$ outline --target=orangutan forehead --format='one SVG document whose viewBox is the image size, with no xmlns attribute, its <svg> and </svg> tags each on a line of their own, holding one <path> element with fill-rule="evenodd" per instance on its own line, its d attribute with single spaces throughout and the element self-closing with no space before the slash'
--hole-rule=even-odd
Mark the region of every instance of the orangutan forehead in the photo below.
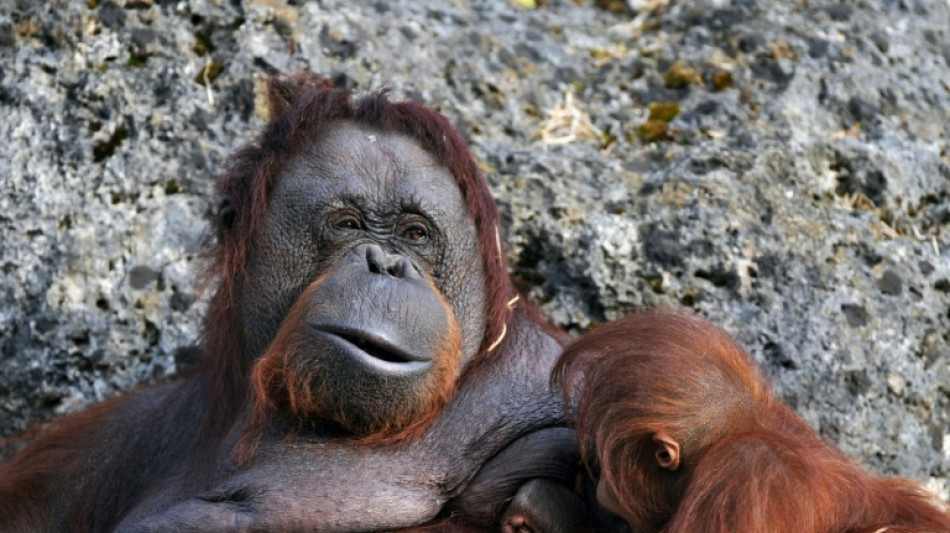
<svg viewBox="0 0 950 533">
<path fill-rule="evenodd" d="M 285 175 L 278 183 L 278 190 L 293 189 L 297 194 L 310 190 L 318 195 L 321 190 L 332 191 L 334 195 L 365 197 L 386 196 L 389 200 L 400 199 L 413 203 L 427 203 L 440 209 L 461 214 L 468 212 L 456 180 L 449 170 L 437 162 L 434 156 L 422 148 L 417 141 L 405 135 L 348 122 L 341 122 L 314 135 L 301 145 L 301 149 L 285 163 L 283 171 Z"/>
<path fill-rule="evenodd" d="M 356 167 L 361 165 L 376 164 L 394 171 L 410 171 L 430 167 L 443 168 L 434 155 L 427 151 L 414 139 L 402 133 L 387 131 L 371 126 L 348 121 L 339 121 L 323 127 L 303 143 L 301 152 L 312 159 Z"/>
</svg>

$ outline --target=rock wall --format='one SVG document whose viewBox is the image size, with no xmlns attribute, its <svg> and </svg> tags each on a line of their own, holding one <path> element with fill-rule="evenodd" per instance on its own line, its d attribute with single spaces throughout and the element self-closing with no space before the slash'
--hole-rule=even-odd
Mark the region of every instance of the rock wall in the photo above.
<svg viewBox="0 0 950 533">
<path fill-rule="evenodd" d="M 512 270 L 531 287 L 530 296 L 559 324 L 576 333 L 646 305 L 689 307 L 727 327 L 767 369 L 780 393 L 816 430 L 877 471 L 914 477 L 947 497 L 950 451 L 950 6 L 943 0 L 868 0 L 858 4 L 833 2 L 632 0 L 491 2 L 388 0 L 353 2 L 106 0 L 16 0 L 0 8 L 0 437 L 170 374 L 190 363 L 175 357 L 176 349 L 195 339 L 204 304 L 199 277 L 215 180 L 238 145 L 252 139 L 263 122 L 262 81 L 269 70 L 313 69 L 358 92 L 383 88 L 439 108 L 459 126 L 483 164 L 505 218 Z"/>
</svg>

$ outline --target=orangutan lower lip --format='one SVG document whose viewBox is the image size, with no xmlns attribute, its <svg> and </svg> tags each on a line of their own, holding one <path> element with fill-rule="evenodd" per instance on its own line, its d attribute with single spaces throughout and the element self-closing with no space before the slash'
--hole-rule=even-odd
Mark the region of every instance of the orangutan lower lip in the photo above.
<svg viewBox="0 0 950 533">
<path fill-rule="evenodd" d="M 323 333 L 331 335 L 352 345 L 369 356 L 380 361 L 398 364 L 428 362 L 428 358 L 410 354 L 401 349 L 386 339 L 372 333 L 349 327 L 330 325 L 314 325 L 314 329 Z"/>
</svg>

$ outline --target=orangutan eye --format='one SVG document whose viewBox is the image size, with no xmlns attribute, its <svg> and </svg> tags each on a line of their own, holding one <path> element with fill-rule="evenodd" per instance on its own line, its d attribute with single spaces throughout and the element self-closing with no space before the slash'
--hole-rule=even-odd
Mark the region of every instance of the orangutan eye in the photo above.
<svg viewBox="0 0 950 533">
<path fill-rule="evenodd" d="M 431 227 L 428 220 L 421 215 L 414 213 L 406 213 L 399 221 L 396 227 L 396 234 L 402 239 L 412 244 L 417 245 L 427 244 L 431 238 L 432 234 Z"/>
<path fill-rule="evenodd" d="M 361 229 L 362 226 L 360 220 L 356 216 L 350 215 L 345 215 L 338 218 L 335 222 L 335 226 L 340 229 L 357 230 Z"/>
<path fill-rule="evenodd" d="M 403 230 L 402 234 L 403 238 L 416 242 L 421 242 L 428 238 L 429 234 L 427 229 L 423 226 L 419 225 L 414 225 Z"/>
</svg>

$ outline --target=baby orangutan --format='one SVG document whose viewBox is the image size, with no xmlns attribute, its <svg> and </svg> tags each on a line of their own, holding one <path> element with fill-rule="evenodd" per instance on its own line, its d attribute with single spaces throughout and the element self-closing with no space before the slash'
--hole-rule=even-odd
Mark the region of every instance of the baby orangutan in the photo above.
<svg viewBox="0 0 950 533">
<path fill-rule="evenodd" d="M 935 497 L 908 480 L 874 475 L 817 436 L 803 420 L 777 398 L 751 358 L 726 333 L 703 319 L 669 311 L 657 311 L 629 317 L 600 327 L 568 346 L 554 370 L 553 381 L 560 384 L 575 421 L 582 456 L 599 478 L 597 498 L 601 505 L 626 520 L 633 532 L 698 533 L 702 532 L 847 533 L 950 532 L 950 515 Z"/>
</svg>

